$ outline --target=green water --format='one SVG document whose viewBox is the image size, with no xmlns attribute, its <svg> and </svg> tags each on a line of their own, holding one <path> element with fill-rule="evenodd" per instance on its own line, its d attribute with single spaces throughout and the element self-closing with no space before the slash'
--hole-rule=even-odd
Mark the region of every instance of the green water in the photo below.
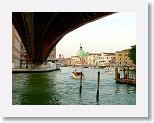
<svg viewBox="0 0 154 123">
<path fill-rule="evenodd" d="M 62 72 L 58 71 L 43 73 L 27 73 L 13 74 L 12 77 L 13 82 L 12 83 L 12 104 L 15 105 L 135 105 L 136 103 L 136 87 L 130 85 L 124 84 L 119 84 L 115 83 L 114 76 L 114 72 L 110 74 L 106 74 L 104 69 L 100 69 L 80 68 L 76 68 L 79 71 L 81 71 L 84 73 L 85 77 L 83 80 L 82 94 L 80 96 L 79 92 L 80 82 L 78 79 L 73 79 L 72 76 L 72 72 L 75 68 L 69 67 L 63 67 L 62 66 L 61 71 Z M 99 101 L 96 101 L 96 90 L 97 72 L 100 71 L 100 88 Z"/>
</svg>

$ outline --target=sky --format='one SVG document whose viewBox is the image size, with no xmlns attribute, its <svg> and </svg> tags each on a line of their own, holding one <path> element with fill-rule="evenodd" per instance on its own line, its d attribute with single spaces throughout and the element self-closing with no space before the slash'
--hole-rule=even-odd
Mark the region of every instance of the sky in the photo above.
<svg viewBox="0 0 154 123">
<path fill-rule="evenodd" d="M 136 13 L 134 12 L 119 12 L 100 19 L 93 22 L 87 24 L 71 32 L 66 35 L 60 40 L 56 46 L 56 57 L 59 57 L 59 54 L 63 54 L 64 58 L 68 58 L 71 56 L 75 56 L 78 50 L 79 50 L 80 44 L 82 45 L 82 49 L 86 52 L 93 53 L 109 52 L 114 52 L 119 51 L 125 49 L 131 48 L 131 46 L 136 44 Z"/>
</svg>

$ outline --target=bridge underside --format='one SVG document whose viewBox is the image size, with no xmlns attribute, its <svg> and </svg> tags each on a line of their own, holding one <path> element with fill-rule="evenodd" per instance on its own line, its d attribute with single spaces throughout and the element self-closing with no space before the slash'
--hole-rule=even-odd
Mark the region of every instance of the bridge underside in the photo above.
<svg viewBox="0 0 154 123">
<path fill-rule="evenodd" d="M 13 12 L 12 15 L 12 22 L 19 34 L 27 52 L 29 57 L 34 64 L 41 64 L 46 60 L 50 53 L 59 41 L 68 33 L 76 29 L 77 28 L 82 26 L 88 23 L 96 20 L 114 13 L 112 12 Z"/>
</svg>

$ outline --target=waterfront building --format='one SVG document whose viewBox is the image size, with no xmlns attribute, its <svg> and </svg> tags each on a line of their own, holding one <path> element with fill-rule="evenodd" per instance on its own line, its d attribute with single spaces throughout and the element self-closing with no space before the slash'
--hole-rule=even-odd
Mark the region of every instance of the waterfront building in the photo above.
<svg viewBox="0 0 154 123">
<path fill-rule="evenodd" d="M 65 63 L 65 59 L 63 55 L 61 54 L 59 54 L 59 58 L 57 58 L 57 62 L 60 64 L 62 65 L 60 66 L 66 66 Z"/>
<path fill-rule="evenodd" d="M 74 66 L 83 66 L 87 65 L 87 54 L 89 53 L 85 53 L 84 49 L 83 51 L 81 44 L 80 46 L 80 49 L 77 51 L 76 56 L 72 56 L 71 59 L 71 65 Z"/>
<path fill-rule="evenodd" d="M 49 65 L 49 67 L 52 67 L 52 70 L 59 70 L 61 66 L 61 58 L 61 54 L 59 55 L 60 57 L 58 58 L 56 58 L 56 45 L 49 55 L 45 63 L 43 64 L 45 65 Z"/>
<path fill-rule="evenodd" d="M 12 24 L 12 68 L 16 68 L 21 69 L 26 68 L 30 68 L 32 63 L 27 59 L 26 58 L 25 56 L 27 56 L 28 59 L 28 56 L 26 52 L 25 48 L 19 35 L 14 26 Z M 56 60 L 56 46 L 51 52 L 49 55 L 49 56 L 46 62 L 45 63 L 46 65 L 47 61 L 55 62 Z"/>
<path fill-rule="evenodd" d="M 63 64 L 67 66 L 71 66 L 71 58 L 64 58 L 63 63 Z"/>
<path fill-rule="evenodd" d="M 99 66 L 99 63 L 101 58 L 101 54 L 99 53 L 89 53 L 87 57 L 87 63 L 89 67 L 94 67 Z"/>
<path fill-rule="evenodd" d="M 115 53 L 106 53 L 102 52 L 101 55 L 100 67 L 101 66 L 114 66 L 116 59 Z"/>
<path fill-rule="evenodd" d="M 113 66 L 115 63 L 115 53 L 107 53 L 101 52 L 103 53 L 90 53 L 87 57 L 87 63 L 89 67 L 100 67 Z"/>
<path fill-rule="evenodd" d="M 28 67 L 28 63 L 27 63 L 24 55 L 27 55 L 25 48 L 22 42 L 21 42 L 20 46 L 21 44 L 21 51 L 20 49 L 21 55 L 21 59 L 20 57 L 21 61 L 20 59 L 21 68 L 20 66 L 21 70 L 22 68 L 26 68 L 26 64 Z"/>
<path fill-rule="evenodd" d="M 17 31 L 13 25 L 12 26 L 12 68 L 15 69 L 20 69 L 27 68 L 31 67 L 31 65 L 30 61 L 27 60 L 25 56 L 27 56 L 28 59 L 28 56 L 26 52 L 25 48 L 21 39 Z"/>
<path fill-rule="evenodd" d="M 133 66 L 133 64 L 132 60 L 130 60 L 129 56 L 128 58 L 129 50 L 131 49 L 127 49 L 120 51 L 116 51 L 116 65 L 119 66 Z"/>
<path fill-rule="evenodd" d="M 80 48 L 77 52 L 76 56 L 81 57 L 85 57 L 86 55 L 85 51 L 83 49 L 82 51 L 82 46 L 80 44 Z"/>
<path fill-rule="evenodd" d="M 56 47 L 54 47 L 54 48 L 49 55 L 47 59 L 47 61 L 54 63 L 56 60 Z"/>
<path fill-rule="evenodd" d="M 81 61 L 80 57 L 76 56 L 71 56 L 71 65 L 74 66 L 81 66 Z"/>
<path fill-rule="evenodd" d="M 57 62 L 60 64 L 62 64 L 60 65 L 64 67 L 65 66 L 71 66 L 71 58 L 63 58 L 65 57 L 61 54 L 59 54 L 59 58 L 57 58 Z"/>
<path fill-rule="evenodd" d="M 21 68 L 21 39 L 14 26 L 12 24 L 12 68 Z"/>
<path fill-rule="evenodd" d="M 47 58 L 53 59 L 51 58 L 55 59 L 56 57 L 56 47 L 54 47 L 54 48 L 49 55 L 50 56 Z"/>
</svg>

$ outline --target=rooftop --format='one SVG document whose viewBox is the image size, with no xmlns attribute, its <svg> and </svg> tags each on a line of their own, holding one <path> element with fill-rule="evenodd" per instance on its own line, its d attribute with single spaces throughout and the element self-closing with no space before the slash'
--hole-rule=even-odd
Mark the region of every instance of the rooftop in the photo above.
<svg viewBox="0 0 154 123">
<path fill-rule="evenodd" d="M 129 52 L 130 49 L 125 49 L 121 51 L 116 51 L 116 53 L 122 53 Z"/>
</svg>

